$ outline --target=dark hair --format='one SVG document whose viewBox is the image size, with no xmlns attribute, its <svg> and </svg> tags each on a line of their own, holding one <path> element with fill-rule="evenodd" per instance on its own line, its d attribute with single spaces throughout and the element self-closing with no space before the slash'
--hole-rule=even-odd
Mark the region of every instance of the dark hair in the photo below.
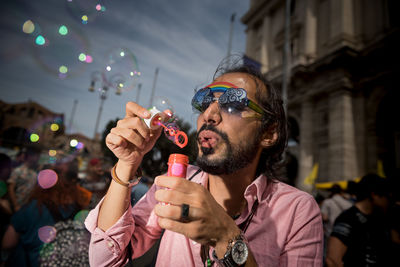
<svg viewBox="0 0 400 267">
<path fill-rule="evenodd" d="M 334 184 L 329 190 L 331 193 L 333 195 L 341 193 L 343 191 L 340 185 L 336 184 Z"/>
<path fill-rule="evenodd" d="M 258 163 L 257 170 L 257 175 L 264 174 L 268 177 L 277 178 L 278 173 L 277 172 L 278 168 L 281 167 L 283 153 L 287 145 L 287 121 L 283 105 L 283 101 L 281 96 L 281 92 L 276 89 L 259 70 L 252 65 L 244 63 L 241 55 L 234 55 L 223 60 L 218 67 L 214 75 L 213 80 L 225 74 L 232 73 L 241 73 L 246 74 L 253 78 L 256 84 L 256 100 L 260 106 L 264 111 L 261 121 L 261 125 L 258 136 L 262 136 L 263 133 L 270 132 L 276 132 L 278 135 L 276 142 L 268 148 L 264 148 Z M 266 89 L 265 92 L 264 85 Z"/>
<path fill-rule="evenodd" d="M 384 178 L 381 177 L 376 174 L 372 173 L 369 173 L 362 177 L 361 181 L 357 183 L 356 190 L 356 195 L 357 201 L 360 201 L 365 199 L 371 196 L 371 192 L 381 196 L 388 196 L 390 195 L 390 191 L 388 181 Z"/>
<path fill-rule="evenodd" d="M 64 173 L 56 167 L 48 168 L 53 170 L 58 174 L 58 179 L 55 185 L 50 188 L 44 189 L 38 184 L 36 184 L 31 193 L 30 200 L 36 199 L 39 212 L 43 211 L 41 209 L 42 205 L 45 205 L 49 209 L 52 214 L 58 214 L 60 206 L 61 207 L 67 210 L 69 205 L 75 205 L 76 208 L 80 210 L 86 207 L 86 202 L 85 197 L 81 190 L 77 186 L 77 182 L 70 179 L 71 178 L 66 176 L 69 174 Z"/>
<path fill-rule="evenodd" d="M 9 176 L 9 172 L 11 172 L 12 167 L 12 163 L 11 158 L 7 155 L 3 153 L 0 153 L 0 171 L 7 170 Z M 7 179 L 9 178 L 7 177 L 0 177 L 0 180 Z M 2 174 L 4 174 L 3 171 Z"/>
</svg>

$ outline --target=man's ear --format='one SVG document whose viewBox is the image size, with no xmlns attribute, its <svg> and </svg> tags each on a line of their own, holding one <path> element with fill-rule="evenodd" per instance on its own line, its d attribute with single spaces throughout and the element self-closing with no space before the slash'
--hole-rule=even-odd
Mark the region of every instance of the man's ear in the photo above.
<svg viewBox="0 0 400 267">
<path fill-rule="evenodd" d="M 261 141 L 261 145 L 263 148 L 267 148 L 275 144 L 278 138 L 278 133 L 275 131 L 271 132 L 265 133 L 263 139 Z"/>
</svg>

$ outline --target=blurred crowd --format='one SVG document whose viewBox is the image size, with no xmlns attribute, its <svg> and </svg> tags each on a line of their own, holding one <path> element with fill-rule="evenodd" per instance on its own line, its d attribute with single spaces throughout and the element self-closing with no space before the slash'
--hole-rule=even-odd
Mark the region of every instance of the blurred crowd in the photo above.
<svg viewBox="0 0 400 267">
<path fill-rule="evenodd" d="M 76 158 L 66 158 L 50 164 L 41 162 L 41 151 L 31 147 L 22 150 L 13 156 L 0 152 L 0 182 L 1 260 L 0 267 L 7 266 L 59 266 L 59 254 L 63 254 L 63 261 L 68 261 L 68 257 L 75 259 L 74 266 L 88 266 L 88 246 L 89 238 L 80 240 L 79 247 L 69 252 L 55 247 L 59 243 L 55 243 L 57 232 L 60 233 L 59 222 L 74 221 L 74 224 L 80 224 L 79 236 L 89 235 L 82 224 L 89 210 L 95 207 L 105 194 L 111 181 L 110 172 L 113 164 L 100 158 L 88 158 L 85 165 Z M 325 266 L 352 266 L 399 266 L 400 238 L 400 208 L 399 177 L 384 178 L 372 173 L 364 176 L 357 182 L 348 181 L 346 189 L 335 183 L 331 188 L 316 195 L 316 200 L 319 204 L 324 225 L 324 258 Z M 143 176 L 140 183 L 132 188 L 131 201 L 132 207 L 144 195 L 154 180 Z M 68 242 L 75 242 L 72 235 Z M 56 264 L 46 263 L 49 259 Z"/>
<path fill-rule="evenodd" d="M 75 157 L 65 158 L 52 163 L 41 161 L 42 152 L 36 148 L 28 147 L 11 156 L 6 153 L 0 153 L 0 209 L 1 230 L 0 234 L 1 246 L 1 256 L 0 267 L 7 266 L 60 266 L 60 261 L 69 262 L 66 266 L 88 266 L 88 248 L 89 238 L 83 239 L 79 237 L 79 248 L 76 247 L 76 239 L 72 230 L 64 231 L 60 222 L 64 222 L 64 228 L 69 227 L 79 229 L 79 236 L 89 235 L 83 224 L 89 210 L 95 207 L 105 194 L 111 180 L 111 163 L 99 158 L 88 158 L 85 165 Z M 139 186 L 132 188 L 132 206 L 136 203 L 147 191 L 153 180 L 144 177 Z M 73 250 L 65 251 L 62 247 L 67 241 L 71 243 Z M 67 237 L 60 231 L 68 232 Z M 65 240 L 56 240 L 62 236 Z"/>
<path fill-rule="evenodd" d="M 316 199 L 320 207 L 323 220 L 324 234 L 324 266 L 400 266 L 400 257 L 398 256 L 400 252 L 400 190 L 399 177 L 391 177 L 385 178 L 373 173 L 369 173 L 364 176 L 357 182 L 349 181 L 346 188 L 342 188 L 339 184 L 334 184 L 323 194 L 324 192 L 317 194 Z"/>
</svg>

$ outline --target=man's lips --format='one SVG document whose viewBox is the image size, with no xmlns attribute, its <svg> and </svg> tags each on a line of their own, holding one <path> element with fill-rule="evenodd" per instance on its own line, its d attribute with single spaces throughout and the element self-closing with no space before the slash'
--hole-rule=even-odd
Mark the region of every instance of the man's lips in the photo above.
<svg viewBox="0 0 400 267">
<path fill-rule="evenodd" d="M 215 147 L 220 138 L 218 134 L 212 131 L 208 130 L 204 130 L 200 132 L 198 136 L 198 140 L 199 144 L 203 147 L 210 148 Z"/>
</svg>

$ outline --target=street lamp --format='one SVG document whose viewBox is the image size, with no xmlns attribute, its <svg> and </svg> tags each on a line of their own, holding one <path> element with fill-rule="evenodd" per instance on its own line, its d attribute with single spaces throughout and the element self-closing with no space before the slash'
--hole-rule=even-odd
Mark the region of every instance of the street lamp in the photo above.
<svg viewBox="0 0 400 267">
<path fill-rule="evenodd" d="M 99 123 L 101 115 L 103 108 L 104 102 L 107 98 L 107 93 L 109 89 L 107 84 L 106 83 L 104 76 L 100 71 L 96 71 L 92 73 L 90 85 L 88 90 L 91 92 L 95 92 L 96 90 L 96 83 L 101 83 L 98 85 L 102 86 L 99 88 L 100 96 L 100 104 L 97 116 L 94 132 L 94 139 L 96 139 Z M 118 94 L 118 88 L 116 94 L 119 95 L 120 91 Z"/>
</svg>

